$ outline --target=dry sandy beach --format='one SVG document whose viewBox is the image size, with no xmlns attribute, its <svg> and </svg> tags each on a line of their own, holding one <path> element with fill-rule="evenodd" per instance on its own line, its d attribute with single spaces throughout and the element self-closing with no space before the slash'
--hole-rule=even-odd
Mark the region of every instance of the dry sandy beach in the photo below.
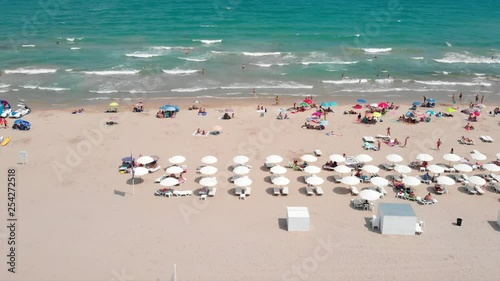
<svg viewBox="0 0 500 281">
<path fill-rule="evenodd" d="M 431 122 L 412 125 L 394 121 L 409 108 L 407 103 L 383 117 L 383 122 L 373 125 L 356 124 L 356 115 L 343 115 L 354 103 L 344 103 L 327 117 L 330 123 L 325 131 L 300 129 L 305 120 L 313 111 L 289 114 L 290 120 L 276 120 L 279 107 L 272 105 L 273 99 L 247 101 L 202 100 L 208 114 L 203 117 L 187 109 L 189 103 L 183 102 L 177 118 L 155 119 L 157 106 L 145 101 L 145 113 L 133 113 L 123 104 L 118 114 L 105 114 L 106 104 L 88 108 L 81 114 L 71 114 L 70 110 L 34 110 L 25 119 L 32 123 L 32 129 L 26 132 L 0 129 L 0 135 L 13 137 L 11 143 L 0 149 L 3 169 L 1 179 L 5 182 L 8 167 L 17 168 L 18 186 L 17 274 L 8 274 L 6 261 L 6 227 L 0 229 L 3 262 L 0 262 L 0 280 L 170 280 L 175 263 L 179 280 L 498 280 L 497 266 L 500 256 L 500 228 L 495 224 L 499 208 L 499 195 L 488 188 L 483 196 L 469 195 L 457 184 L 449 188 L 449 195 L 434 195 L 439 201 L 436 205 L 425 206 L 410 202 L 420 220 L 426 221 L 423 234 L 416 236 L 385 236 L 370 229 L 369 220 L 374 213 L 352 209 L 350 205 L 351 196 L 345 185 L 333 183 L 331 176 L 338 173 L 322 170 L 318 175 L 326 179 L 323 196 L 306 196 L 303 192 L 303 172 L 289 170 L 286 176 L 291 179 L 289 196 L 270 195 L 269 171 L 263 165 L 267 155 L 277 154 L 290 161 L 316 149 L 324 152 L 315 165 L 322 166 L 333 153 L 352 155 L 366 153 L 374 158 L 374 166 L 388 161 L 384 157 L 391 152 L 401 155 L 407 165 L 421 152 L 435 156 L 431 163 L 444 163 L 442 156 L 453 148 L 456 154 L 469 158 L 472 149 L 480 150 L 491 162 L 500 150 L 499 118 L 482 113 L 474 131 L 464 131 L 466 115 L 457 112 L 453 118 L 432 118 Z M 202 202 L 198 196 L 165 198 L 154 196 L 154 191 L 162 186 L 153 183 L 169 164 L 167 159 L 175 155 L 184 155 L 188 166 L 187 181 L 178 189 L 195 190 L 201 188 L 196 170 L 202 156 L 213 155 L 218 158 L 218 190 L 216 196 Z M 143 177 L 143 182 L 135 185 L 135 195 L 128 175 L 117 173 L 121 159 L 131 154 L 135 156 L 157 154 L 162 170 Z M 229 182 L 233 157 L 242 154 L 250 157 L 252 193 L 245 201 L 233 195 L 235 186 Z M 310 232 L 287 232 L 283 225 L 287 206 L 304 206 L 309 208 L 312 228 Z M 392 136 L 402 140 L 410 136 L 407 148 L 382 146 L 381 151 L 363 151 L 361 137 L 385 134 L 388 125 Z M 220 136 L 192 137 L 197 128 L 209 130 L 218 125 L 224 127 Z M 396 197 L 392 189 L 388 195 L 376 202 L 408 203 Z M 220 120 L 222 109 L 234 108 L 236 119 Z M 29 151 L 29 165 L 19 165 L 19 150 Z M 462 135 L 474 138 L 475 146 L 460 145 L 457 141 Z M 7 218 L 6 203 L 2 199 L 0 217 L 4 225 Z M 431 188 L 423 184 L 415 188 L 422 198 Z M 266 106 L 269 112 L 262 118 L 256 110 L 257 104 Z M 485 144 L 478 138 L 487 134 L 497 141 Z M 438 137 L 444 142 L 440 151 L 434 150 Z M 118 125 L 104 126 L 113 116 Z M 438 104 L 435 111 L 442 111 L 450 105 Z M 456 218 L 464 219 L 461 227 L 454 225 Z M 282 101 L 282 106 L 291 107 L 290 101 Z M 395 173 L 380 171 L 381 176 Z M 370 184 L 359 184 L 360 190 Z M 335 136 L 324 135 L 332 130 Z M 411 175 L 423 174 L 414 170 Z M 495 105 L 488 105 L 487 112 Z"/>
</svg>

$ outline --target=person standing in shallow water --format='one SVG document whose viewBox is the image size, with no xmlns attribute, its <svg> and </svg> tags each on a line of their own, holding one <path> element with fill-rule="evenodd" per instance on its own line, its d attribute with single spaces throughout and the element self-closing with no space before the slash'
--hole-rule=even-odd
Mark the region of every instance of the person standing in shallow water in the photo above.
<svg viewBox="0 0 500 281">
<path fill-rule="evenodd" d="M 275 105 L 279 105 L 279 96 L 276 96 L 275 101 Z"/>
<path fill-rule="evenodd" d="M 463 95 L 461 91 L 459 95 L 459 100 L 462 101 L 462 100 Z"/>
</svg>

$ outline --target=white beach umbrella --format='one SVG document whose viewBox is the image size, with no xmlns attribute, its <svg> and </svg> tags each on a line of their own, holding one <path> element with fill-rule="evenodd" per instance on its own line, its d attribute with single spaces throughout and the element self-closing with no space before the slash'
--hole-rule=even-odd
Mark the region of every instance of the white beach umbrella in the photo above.
<svg viewBox="0 0 500 281">
<path fill-rule="evenodd" d="M 151 156 L 141 156 L 141 157 L 137 159 L 137 163 L 144 165 L 151 163 L 155 161 Z"/>
<path fill-rule="evenodd" d="M 308 173 L 309 174 L 316 174 L 320 172 L 321 170 L 321 168 L 316 166 L 310 165 L 304 168 L 304 172 Z"/>
<path fill-rule="evenodd" d="M 306 162 L 313 163 L 311 162 L 315 162 L 319 159 L 313 155 L 309 154 L 306 154 L 302 156 L 301 159 L 302 160 Z"/>
<path fill-rule="evenodd" d="M 451 178 L 447 176 L 441 176 L 437 177 L 437 183 L 443 185 L 453 185 L 457 182 Z"/>
<path fill-rule="evenodd" d="M 268 163 L 273 164 L 278 164 L 282 162 L 283 160 L 284 159 L 280 156 L 276 155 L 271 155 L 267 157 L 266 156 L 266 161 L 264 162 Z"/>
<path fill-rule="evenodd" d="M 400 155 L 396 154 L 390 154 L 386 156 L 386 159 L 389 161 L 394 163 L 398 163 L 403 161 L 403 159 Z"/>
<path fill-rule="evenodd" d="M 167 174 L 179 174 L 185 171 L 184 170 L 184 169 L 179 166 L 171 166 L 167 168 L 166 171 Z"/>
<path fill-rule="evenodd" d="M 380 192 L 370 189 L 365 189 L 361 191 L 359 195 L 362 199 L 370 201 L 374 201 L 380 199 L 382 195 Z"/>
<path fill-rule="evenodd" d="M 311 184 L 309 185 L 314 185 L 314 186 L 323 184 L 324 183 L 324 179 L 320 177 L 316 176 L 311 176 L 306 179 L 306 183 Z"/>
<path fill-rule="evenodd" d="M 372 107 L 373 107 L 377 108 L 379 105 L 377 103 L 373 103 L 369 105 Z"/>
<path fill-rule="evenodd" d="M 237 179 L 234 182 L 235 185 L 241 187 L 246 187 L 251 185 L 252 184 L 252 180 L 250 178 L 246 177 L 241 177 Z"/>
<path fill-rule="evenodd" d="M 278 177 L 277 177 L 272 180 L 273 184 L 280 186 L 284 186 L 289 184 L 290 182 L 291 181 L 287 178 L 282 176 Z"/>
<path fill-rule="evenodd" d="M 461 157 L 455 154 L 446 154 L 443 156 L 443 160 L 444 159 L 450 162 L 455 162 L 460 161 Z"/>
<path fill-rule="evenodd" d="M 478 176 L 471 176 L 470 178 L 469 176 L 467 180 L 471 183 L 475 185 L 482 186 L 487 183 L 486 182 L 483 178 L 482 178 Z"/>
<path fill-rule="evenodd" d="M 444 168 L 440 166 L 433 164 L 428 166 L 427 165 L 427 170 L 433 173 L 440 174 L 444 172 Z"/>
<path fill-rule="evenodd" d="M 134 176 L 140 177 L 145 175 L 149 174 L 149 170 L 147 168 L 143 167 L 135 167 L 137 168 L 133 168 L 134 172 Z"/>
<path fill-rule="evenodd" d="M 404 174 L 409 173 L 411 172 L 411 168 L 409 166 L 405 165 L 402 165 L 398 164 L 394 166 L 394 170 L 399 173 Z"/>
<path fill-rule="evenodd" d="M 345 165 L 339 165 L 333 169 L 335 170 L 335 171 L 342 174 L 346 173 L 350 173 L 352 169 L 349 167 Z"/>
<path fill-rule="evenodd" d="M 470 172 L 474 169 L 470 166 L 471 165 L 465 164 L 461 163 L 463 164 L 457 164 L 453 166 L 454 169 L 460 172 Z"/>
<path fill-rule="evenodd" d="M 212 177 L 203 177 L 199 182 L 200 185 L 208 187 L 212 187 L 218 184 L 216 178 Z"/>
<path fill-rule="evenodd" d="M 471 158 L 473 158 L 475 160 L 482 161 L 487 159 L 487 156 L 481 153 L 471 153 Z"/>
<path fill-rule="evenodd" d="M 389 182 L 388 180 L 382 177 L 374 177 L 370 179 L 370 181 L 373 185 L 377 186 L 381 186 L 383 187 L 388 186 Z"/>
<path fill-rule="evenodd" d="M 489 164 L 484 164 L 482 167 L 487 170 L 491 172 L 499 172 L 500 170 L 500 166 L 497 165 L 493 163 L 487 163 Z"/>
<path fill-rule="evenodd" d="M 344 162 L 345 162 L 346 158 L 339 154 L 333 154 L 329 156 L 329 158 L 330 160 L 335 162 L 335 161 L 339 163 Z"/>
<path fill-rule="evenodd" d="M 210 165 L 211 164 L 213 164 L 217 163 L 218 159 L 216 157 L 212 156 L 206 156 L 201 159 L 202 163 Z"/>
<path fill-rule="evenodd" d="M 171 177 L 168 177 L 164 179 L 160 182 L 160 185 L 168 187 L 171 187 L 179 184 L 179 180 L 175 178 Z"/>
<path fill-rule="evenodd" d="M 218 169 L 216 167 L 210 166 L 205 166 L 200 169 L 200 173 L 204 175 L 215 175 L 213 174 L 217 173 Z"/>
<path fill-rule="evenodd" d="M 405 185 L 412 186 L 412 187 L 417 186 L 421 184 L 421 181 L 417 178 L 413 176 L 407 176 L 402 179 L 404 180 L 402 180 Z"/>
<path fill-rule="evenodd" d="M 422 154 L 418 154 L 416 158 L 417 160 L 422 161 L 432 161 L 434 159 L 431 155 L 423 153 Z"/>
<path fill-rule="evenodd" d="M 375 174 L 379 172 L 380 170 L 380 168 L 376 166 L 372 165 L 366 165 L 362 167 L 362 170 L 369 173 Z"/>
<path fill-rule="evenodd" d="M 366 154 L 360 154 L 356 156 L 356 158 L 359 162 L 366 163 L 370 162 L 374 159 L 372 157 Z"/>
<path fill-rule="evenodd" d="M 235 157 L 234 156 L 233 161 L 236 163 L 242 165 L 246 164 L 249 160 L 250 159 L 246 156 L 240 155 Z"/>
<path fill-rule="evenodd" d="M 246 166 L 238 166 L 233 169 L 233 172 L 238 175 L 245 175 L 249 173 L 251 169 Z"/>
<path fill-rule="evenodd" d="M 273 166 L 270 171 L 271 171 L 271 173 L 279 175 L 283 175 L 283 174 L 287 173 L 287 169 L 285 167 L 278 165 L 277 166 Z"/>
<path fill-rule="evenodd" d="M 344 184 L 351 186 L 353 186 L 359 184 L 361 182 L 360 178 L 359 178 L 355 176 L 348 176 L 343 178 L 342 178 L 341 182 Z"/>
<path fill-rule="evenodd" d="M 174 156 L 170 158 L 169 157 L 169 162 L 173 164 L 180 164 L 182 163 L 187 159 L 183 156 L 177 155 L 179 156 Z"/>
</svg>

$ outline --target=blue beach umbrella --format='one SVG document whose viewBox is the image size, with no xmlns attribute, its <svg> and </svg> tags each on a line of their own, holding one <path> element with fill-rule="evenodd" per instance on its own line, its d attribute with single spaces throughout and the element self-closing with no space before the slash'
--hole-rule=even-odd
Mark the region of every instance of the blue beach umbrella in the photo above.
<svg viewBox="0 0 500 281">
<path fill-rule="evenodd" d="M 330 105 L 330 103 L 326 102 L 321 103 L 321 106 L 324 107 L 329 107 Z"/>
<path fill-rule="evenodd" d="M 427 102 L 431 103 L 435 103 L 436 102 L 435 99 L 427 99 Z"/>
<path fill-rule="evenodd" d="M 336 102 L 331 102 L 328 104 L 332 107 L 338 106 L 338 103 Z"/>
<path fill-rule="evenodd" d="M 435 111 L 431 110 L 429 110 L 427 111 L 425 112 L 431 115 L 435 115 Z"/>
<path fill-rule="evenodd" d="M 421 105 L 422 103 L 423 102 L 416 101 L 415 102 L 414 101 L 412 105 L 417 106 Z"/>
<path fill-rule="evenodd" d="M 321 125 L 325 126 L 329 124 L 329 122 L 325 120 L 324 120 L 320 122 L 320 126 Z"/>
<path fill-rule="evenodd" d="M 179 111 L 179 107 L 177 106 L 170 105 L 166 105 L 159 108 L 162 110 L 167 111 L 173 111 L 177 112 Z"/>
<path fill-rule="evenodd" d="M 366 100 L 362 99 L 358 99 L 357 102 L 362 103 L 366 103 Z"/>
<path fill-rule="evenodd" d="M 130 156 L 122 158 L 122 161 L 125 162 L 131 162 L 135 161 L 135 158 L 134 158 Z"/>
<path fill-rule="evenodd" d="M 17 120 L 16 121 L 15 119 L 14 124 L 21 125 L 25 125 L 23 126 L 29 127 L 30 125 L 31 124 L 27 121 L 20 119 Z"/>
</svg>

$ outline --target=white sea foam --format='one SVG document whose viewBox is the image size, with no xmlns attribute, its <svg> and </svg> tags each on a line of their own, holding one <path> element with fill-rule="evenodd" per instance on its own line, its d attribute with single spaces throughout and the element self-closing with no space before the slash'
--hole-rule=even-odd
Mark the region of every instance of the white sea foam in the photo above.
<svg viewBox="0 0 500 281">
<path fill-rule="evenodd" d="M 72 47 L 69 49 L 74 50 L 79 50 L 82 48 L 78 47 Z"/>
<path fill-rule="evenodd" d="M 394 79 L 376 79 L 375 82 L 380 84 L 384 84 L 393 83 L 394 81 Z"/>
<path fill-rule="evenodd" d="M 274 65 L 275 66 L 285 66 L 290 64 L 286 63 L 278 63 L 274 64 L 262 63 L 250 63 L 250 65 L 253 65 L 261 67 L 268 68 Z"/>
<path fill-rule="evenodd" d="M 242 54 L 246 56 L 278 56 L 282 54 L 279 52 L 243 52 Z"/>
<path fill-rule="evenodd" d="M 208 28 L 213 28 L 217 26 L 215 25 L 200 25 L 201 27 Z"/>
<path fill-rule="evenodd" d="M 184 57 L 178 57 L 178 59 L 189 61 L 198 62 L 203 62 L 207 60 L 207 59 L 202 58 L 190 57 L 192 58 Z"/>
<path fill-rule="evenodd" d="M 423 89 L 403 88 L 385 88 L 381 89 L 342 89 L 337 92 L 355 92 L 360 93 L 381 92 L 399 92 L 403 91 L 424 92 L 435 92 L 433 91 L 440 92 L 444 92 L 442 91 L 451 92 L 456 92 L 456 90 L 448 89 L 429 89 L 425 88 Z"/>
<path fill-rule="evenodd" d="M 150 49 L 157 50 L 170 50 L 174 49 L 179 50 L 190 50 L 194 49 L 193 47 L 179 46 L 155 46 Z"/>
<path fill-rule="evenodd" d="M 487 74 L 483 73 L 474 73 L 474 75 L 479 76 L 484 76 Z"/>
<path fill-rule="evenodd" d="M 178 89 L 173 89 L 170 91 L 175 92 L 196 92 L 201 91 L 208 90 L 211 88 L 176 88 Z"/>
<path fill-rule="evenodd" d="M 4 93 L 9 92 L 9 89 L 0 89 L 0 93 Z"/>
<path fill-rule="evenodd" d="M 200 42 L 204 44 L 210 45 L 211 44 L 221 43 L 224 40 L 220 39 L 211 40 L 205 39 L 194 39 L 191 41 L 196 42 Z"/>
<path fill-rule="evenodd" d="M 360 34 L 354 34 L 354 36 L 359 37 L 362 35 Z"/>
<path fill-rule="evenodd" d="M 56 69 L 31 69 L 23 68 L 19 68 L 17 69 L 9 70 L 5 70 L 5 73 L 8 74 L 25 74 L 30 75 L 41 74 L 45 74 L 54 73 L 58 70 Z"/>
<path fill-rule="evenodd" d="M 448 47 L 452 47 L 452 44 L 448 42 L 445 42 L 445 43 Z"/>
<path fill-rule="evenodd" d="M 304 61 L 300 63 L 304 65 L 319 64 L 338 64 L 342 65 L 355 64 L 359 62 L 357 61 Z"/>
<path fill-rule="evenodd" d="M 76 39 L 80 41 L 84 39 L 84 37 L 80 37 L 76 38 Z"/>
<path fill-rule="evenodd" d="M 90 75 L 134 75 L 139 73 L 141 71 L 137 70 L 106 70 L 102 71 L 82 71 L 82 73 Z"/>
<path fill-rule="evenodd" d="M 74 42 L 75 38 L 66 38 L 66 40 L 70 42 Z"/>
<path fill-rule="evenodd" d="M 54 91 L 58 92 L 61 91 L 66 91 L 70 90 L 69 88 L 55 87 L 38 87 L 39 90 Z"/>
<path fill-rule="evenodd" d="M 491 83 L 477 82 L 460 82 L 442 81 L 438 81 L 434 80 L 428 81 L 420 81 L 416 80 L 415 82 L 421 84 L 436 86 L 439 85 L 453 86 L 457 85 L 464 86 L 491 86 Z"/>
<path fill-rule="evenodd" d="M 447 53 L 444 58 L 440 59 L 434 59 L 434 61 L 441 63 L 445 63 L 450 64 L 454 63 L 477 64 L 496 64 L 500 63 L 500 58 L 496 57 L 490 57 L 471 55 L 473 54 L 467 53 L 463 54 L 459 53 Z"/>
<path fill-rule="evenodd" d="M 109 97 L 94 97 L 96 98 L 93 98 L 83 99 L 89 101 L 96 100 L 107 100 L 111 98 Z"/>
<path fill-rule="evenodd" d="M 417 60 L 422 60 L 425 58 L 423 57 L 412 57 L 412 59 Z"/>
<path fill-rule="evenodd" d="M 72 72 L 74 70 L 72 69 L 65 69 L 66 72 Z"/>
<path fill-rule="evenodd" d="M 38 87 L 38 85 L 22 85 L 19 87 L 26 89 L 37 89 Z"/>
<path fill-rule="evenodd" d="M 10 87 L 10 84 L 0 84 L 0 88 L 6 88 Z"/>
<path fill-rule="evenodd" d="M 291 82 L 284 82 L 286 83 L 282 83 L 267 85 L 253 85 L 236 83 L 229 86 L 223 86 L 219 88 L 221 89 L 254 89 L 252 88 L 259 89 L 311 89 L 314 87 L 311 85 L 307 85 Z"/>
<path fill-rule="evenodd" d="M 33 48 L 37 45 L 29 44 L 25 44 L 27 45 L 22 45 L 23 48 Z"/>
<path fill-rule="evenodd" d="M 108 90 L 105 89 L 101 90 L 89 90 L 90 93 L 105 94 L 117 93 L 119 91 L 115 90 Z"/>
<path fill-rule="evenodd" d="M 384 53 L 392 51 L 392 48 L 364 48 L 362 49 L 366 52 L 364 53 L 371 53 L 369 54 L 376 53 Z"/>
<path fill-rule="evenodd" d="M 341 80 L 326 80 L 322 81 L 322 83 L 331 84 L 356 84 L 363 83 L 367 83 L 370 81 L 367 79 L 345 79 Z"/>
<path fill-rule="evenodd" d="M 178 75 L 188 75 L 193 74 L 199 72 L 199 70 L 195 70 L 187 69 L 189 70 L 179 69 L 174 69 L 168 70 L 162 69 L 163 72 L 167 74 Z"/>
<path fill-rule="evenodd" d="M 128 57 L 141 58 L 149 58 L 154 57 L 161 56 L 161 54 L 154 53 L 156 54 L 150 53 L 129 53 L 124 55 Z"/>
</svg>

